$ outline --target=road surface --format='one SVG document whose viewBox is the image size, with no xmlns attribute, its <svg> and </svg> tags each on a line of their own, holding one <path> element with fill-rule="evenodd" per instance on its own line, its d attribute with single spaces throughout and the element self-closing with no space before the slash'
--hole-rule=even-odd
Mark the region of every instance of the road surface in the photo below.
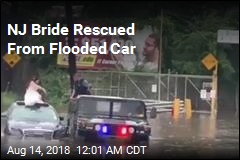
<svg viewBox="0 0 240 160">
<path fill-rule="evenodd" d="M 143 148 L 135 148 L 136 155 L 129 155 L 134 151 L 132 146 L 114 146 L 117 147 L 123 147 L 121 148 L 115 148 L 120 152 L 115 152 L 115 155 L 112 155 L 113 152 L 107 152 L 110 154 L 106 154 L 106 149 L 114 151 L 114 148 L 107 148 L 98 144 L 94 144 L 100 150 L 101 148 L 101 155 L 95 156 L 98 158 L 109 158 L 107 157 L 116 158 L 145 158 L 149 159 L 170 158 L 213 158 L 232 158 L 239 159 L 239 119 L 234 118 L 234 116 L 227 117 L 223 116 L 215 120 L 210 117 L 209 114 L 199 113 L 194 113 L 192 118 L 189 120 L 185 120 L 183 113 L 178 120 L 173 120 L 170 113 L 164 113 L 158 114 L 158 118 L 150 120 L 152 127 L 153 125 L 150 147 L 147 149 Z M 14 155 L 10 152 L 7 156 L 7 152 L 13 150 L 17 147 L 21 148 L 22 152 L 19 151 L 16 158 L 33 158 L 31 146 L 34 146 L 34 156 L 37 158 L 46 158 L 50 156 L 50 158 L 80 158 L 79 151 L 77 146 L 83 146 L 88 144 L 80 144 L 73 142 L 70 138 L 66 138 L 60 141 L 48 141 L 33 139 L 20 140 L 16 138 L 5 136 L 2 131 L 1 136 L 1 149 L 2 153 L 0 157 L 9 158 Z M 47 145 L 53 147 L 50 152 L 59 154 L 46 155 L 50 149 L 50 147 L 46 150 Z M 26 147 L 27 152 L 25 156 L 22 157 L 20 153 L 24 154 L 24 147 Z M 38 146 L 41 146 L 41 155 L 36 150 Z M 85 156 L 87 158 L 93 157 L 93 153 Z M 2 129 L 5 122 L 3 118 L 1 122 Z M 94 152 L 90 147 L 86 153 Z M 70 152 L 69 154 L 68 148 L 70 146 Z M 125 150 L 128 149 L 128 152 Z"/>
</svg>

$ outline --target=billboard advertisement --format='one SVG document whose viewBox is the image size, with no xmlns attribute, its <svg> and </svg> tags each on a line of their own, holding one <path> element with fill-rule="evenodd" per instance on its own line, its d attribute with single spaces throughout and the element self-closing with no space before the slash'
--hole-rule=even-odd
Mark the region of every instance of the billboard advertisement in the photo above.
<svg viewBox="0 0 240 160">
<path fill-rule="evenodd" d="M 154 30 L 151 26 L 146 26 L 142 29 L 137 29 L 137 23 L 136 26 L 135 35 L 120 36 L 118 35 L 110 36 L 112 35 L 78 35 L 74 37 L 75 46 L 84 46 L 88 41 L 91 46 L 100 46 L 107 45 L 106 48 L 109 48 L 113 43 L 117 43 L 121 46 L 115 46 L 114 51 L 120 50 L 120 54 L 112 54 L 110 48 L 107 52 L 107 54 L 102 54 L 98 51 L 100 53 L 94 54 L 76 54 L 76 61 L 77 69 L 88 70 L 108 70 L 138 72 L 158 72 L 159 64 L 161 63 L 160 56 L 161 56 L 160 49 L 160 34 Z M 58 54 L 57 63 L 59 67 L 68 67 L 68 54 Z M 122 54 L 120 49 L 124 46 L 136 46 L 133 54 Z M 68 46 L 68 36 L 61 36 L 60 41 L 64 45 Z M 93 27 L 100 26 L 95 24 L 86 23 L 89 27 Z M 80 23 L 83 25 L 85 23 Z"/>
</svg>

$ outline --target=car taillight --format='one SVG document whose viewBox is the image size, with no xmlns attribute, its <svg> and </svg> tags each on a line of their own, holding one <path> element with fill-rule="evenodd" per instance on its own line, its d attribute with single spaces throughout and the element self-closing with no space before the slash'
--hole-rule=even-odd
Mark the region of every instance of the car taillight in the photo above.
<svg viewBox="0 0 240 160">
<path fill-rule="evenodd" d="M 127 134 L 127 128 L 126 127 L 122 127 L 121 130 L 121 134 L 123 135 Z"/>
<path fill-rule="evenodd" d="M 129 127 L 128 130 L 130 134 L 132 134 L 136 131 L 135 130 L 133 127 Z"/>
<path fill-rule="evenodd" d="M 131 136 L 133 133 L 134 135 L 135 129 L 133 127 L 125 126 L 119 126 L 117 132 L 117 136 L 121 138 L 125 138 Z"/>
</svg>

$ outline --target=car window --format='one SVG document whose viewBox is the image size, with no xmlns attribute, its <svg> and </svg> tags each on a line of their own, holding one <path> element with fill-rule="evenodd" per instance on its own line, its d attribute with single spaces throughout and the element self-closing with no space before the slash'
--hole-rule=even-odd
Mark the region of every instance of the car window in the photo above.
<svg viewBox="0 0 240 160">
<path fill-rule="evenodd" d="M 122 103 L 118 102 L 114 102 L 113 105 L 113 112 L 117 112 L 116 113 L 120 111 L 122 107 Z"/>
<path fill-rule="evenodd" d="M 97 101 L 96 104 L 96 111 L 99 112 L 106 112 L 104 113 L 108 114 L 110 110 L 110 102 L 108 101 Z"/>
<path fill-rule="evenodd" d="M 58 119 L 56 114 L 54 110 L 48 107 L 41 107 L 36 109 L 36 108 L 33 109 L 29 107 L 24 107 L 25 106 L 21 107 L 17 107 L 13 109 L 9 116 L 9 117 L 11 120 L 22 121 L 28 121 L 45 122 L 56 122 Z"/>
<path fill-rule="evenodd" d="M 79 101 L 78 108 L 78 112 L 83 114 L 94 115 L 109 115 L 110 113 L 110 109 L 111 101 L 113 101 L 113 116 L 124 117 L 143 118 L 145 118 L 145 104 L 140 101 L 127 101 L 129 100 L 124 101 L 120 101 L 116 100 L 117 101 L 112 100 L 92 99 L 82 99 Z"/>
<path fill-rule="evenodd" d="M 115 102 L 113 103 L 113 107 L 114 113 L 113 111 L 113 116 L 120 116 L 138 118 L 144 118 L 145 116 L 145 108 L 144 104 L 138 101 L 123 101 L 119 102 Z"/>
<path fill-rule="evenodd" d="M 110 101 L 98 100 L 87 99 L 83 99 L 79 101 L 78 108 L 78 112 L 82 114 L 95 115 L 109 115 L 110 111 Z"/>
</svg>

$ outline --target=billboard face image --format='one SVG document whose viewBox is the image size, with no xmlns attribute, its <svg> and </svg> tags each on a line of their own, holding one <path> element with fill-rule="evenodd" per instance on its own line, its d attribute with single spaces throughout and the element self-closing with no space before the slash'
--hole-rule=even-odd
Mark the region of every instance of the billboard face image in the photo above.
<svg viewBox="0 0 240 160">
<path fill-rule="evenodd" d="M 160 42 L 160 34 L 154 32 L 151 26 L 146 26 L 140 30 L 136 29 L 135 35 L 131 36 L 118 36 L 104 35 L 79 35 L 74 37 L 75 46 L 81 47 L 86 45 L 86 42 L 89 42 L 89 46 L 95 46 L 98 48 L 102 48 L 95 54 L 76 54 L 76 64 L 78 69 L 87 70 L 99 70 L 120 71 L 143 72 L 158 72 L 160 62 L 160 48 L 159 50 Z M 60 67 L 68 67 L 68 54 L 58 54 L 57 63 Z M 137 47 L 134 50 L 134 54 L 122 54 L 122 50 L 121 50 L 123 46 L 129 46 L 130 50 L 132 45 Z M 60 36 L 60 42 L 62 42 L 63 46 L 68 46 L 68 36 Z M 92 27 L 101 26 L 95 24 L 85 23 L 89 26 Z M 114 46 L 112 49 L 110 48 L 113 43 L 117 43 L 121 46 Z M 118 51 L 119 49 L 119 54 L 114 54 L 110 51 Z M 106 51 L 107 50 L 106 54 L 102 54 L 105 47 Z M 84 27 L 84 23 L 82 23 Z"/>
</svg>

